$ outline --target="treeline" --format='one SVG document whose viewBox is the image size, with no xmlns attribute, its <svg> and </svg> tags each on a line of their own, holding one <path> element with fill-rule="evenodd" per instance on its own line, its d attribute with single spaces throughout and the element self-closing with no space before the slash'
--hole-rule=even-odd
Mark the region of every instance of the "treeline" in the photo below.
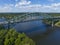
<svg viewBox="0 0 60 45">
<path fill-rule="evenodd" d="M 22 16 L 22 17 L 27 15 L 32 16 L 43 16 L 41 15 L 46 16 L 50 16 L 54 17 L 55 16 L 60 16 L 60 13 L 42 13 L 36 12 L 34 13 L 0 13 L 0 19 L 1 17 L 10 18 L 17 17 Z"/>
<path fill-rule="evenodd" d="M 35 45 L 35 44 L 32 39 L 28 38 L 24 33 L 19 33 L 14 30 L 15 29 L 6 30 L 2 29 L 1 31 L 0 29 L 0 45 Z"/>
</svg>

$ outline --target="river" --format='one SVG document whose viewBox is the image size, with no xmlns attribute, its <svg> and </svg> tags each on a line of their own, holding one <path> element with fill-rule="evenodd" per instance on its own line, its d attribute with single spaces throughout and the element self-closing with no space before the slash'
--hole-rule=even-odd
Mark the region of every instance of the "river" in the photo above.
<svg viewBox="0 0 60 45">
<path fill-rule="evenodd" d="M 37 43 L 35 44 L 37 45 L 60 45 L 60 28 L 55 27 L 51 27 L 51 26 L 44 23 L 43 22 L 41 19 L 40 21 L 38 20 L 36 21 L 32 21 L 28 22 L 18 23 L 15 25 L 14 26 L 15 29 L 19 32 L 25 32 L 27 36 L 28 36 Z M 1 19 L 0 21 L 2 21 Z M 4 22 L 4 19 L 3 20 Z"/>
<path fill-rule="evenodd" d="M 51 26 L 46 24 L 42 22 L 42 20 L 38 21 L 33 21 L 21 23 L 15 25 L 14 28 L 19 32 L 25 32 L 27 36 L 28 36 L 33 39 L 36 43 L 36 45 L 60 45 L 60 28 L 55 27 L 51 27 Z"/>
</svg>

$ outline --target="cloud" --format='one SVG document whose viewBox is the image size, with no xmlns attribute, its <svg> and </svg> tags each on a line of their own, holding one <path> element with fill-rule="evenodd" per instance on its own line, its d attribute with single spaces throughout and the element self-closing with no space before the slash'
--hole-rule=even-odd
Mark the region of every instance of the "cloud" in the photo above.
<svg viewBox="0 0 60 45">
<path fill-rule="evenodd" d="M 16 3 L 15 5 L 13 4 L 5 4 L 4 6 L 0 6 L 0 12 L 60 12 L 60 3 L 54 3 L 47 5 L 46 3 L 45 5 L 39 4 L 30 4 L 33 2 L 25 0 L 21 0 L 21 1 Z M 23 2 L 25 3 L 22 3 Z M 30 3 L 29 4 L 29 2 L 30 2 Z M 20 4 L 19 5 L 19 3 L 20 3 Z"/>
<path fill-rule="evenodd" d="M 32 5 L 30 4 L 30 5 L 25 5 L 25 6 L 22 6 L 22 5 L 17 6 L 17 8 L 19 8 L 19 9 L 24 9 L 26 11 L 27 9 L 31 11 L 32 10 L 32 11 L 38 11 L 39 12 L 43 11 L 43 12 L 45 11 L 46 13 L 48 9 L 48 12 L 56 11 L 57 12 L 59 9 L 60 8 L 60 3 L 53 3 L 49 5 L 33 4 Z M 57 11 L 56 10 L 57 10 Z"/>
<path fill-rule="evenodd" d="M 15 7 L 18 8 L 27 8 L 25 9 L 30 8 L 39 8 L 43 5 L 37 4 L 33 4 L 35 5 L 31 5 L 21 6 Z"/>
<path fill-rule="evenodd" d="M 55 3 L 51 5 L 57 7 L 60 6 L 60 3 Z"/>
<path fill-rule="evenodd" d="M 5 4 L 4 6 L 0 6 L 0 12 L 7 12 L 11 11 L 13 6 L 15 5 L 12 4 Z"/>
<path fill-rule="evenodd" d="M 56 10 L 60 8 L 60 3 L 54 3 L 50 5 L 46 5 L 42 7 L 47 8 L 54 10 Z"/>
<path fill-rule="evenodd" d="M 31 1 L 23 0 L 22 0 L 16 4 L 15 7 L 23 5 L 27 5 L 31 4 Z"/>
</svg>

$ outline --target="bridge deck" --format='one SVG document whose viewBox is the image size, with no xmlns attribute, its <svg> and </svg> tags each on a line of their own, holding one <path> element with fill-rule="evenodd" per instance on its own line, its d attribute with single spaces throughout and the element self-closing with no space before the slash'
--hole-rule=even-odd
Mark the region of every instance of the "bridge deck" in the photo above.
<svg viewBox="0 0 60 45">
<path fill-rule="evenodd" d="M 0 22 L 0 24 L 8 24 L 9 22 L 12 23 L 20 23 L 32 21 L 39 20 L 43 20 L 46 18 L 40 18 L 42 19 L 27 19 L 21 20 L 9 21 L 10 22 L 6 21 Z M 60 20 L 60 18 L 47 18 L 46 19 L 56 20 Z"/>
</svg>

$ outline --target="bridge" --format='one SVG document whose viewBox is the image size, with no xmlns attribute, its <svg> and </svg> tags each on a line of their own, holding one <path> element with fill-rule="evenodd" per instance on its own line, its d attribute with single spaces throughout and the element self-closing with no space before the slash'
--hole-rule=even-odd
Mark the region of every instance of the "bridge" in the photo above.
<svg viewBox="0 0 60 45">
<path fill-rule="evenodd" d="M 16 23 L 20 23 L 32 21 L 39 20 L 51 20 L 51 24 L 53 28 L 54 24 L 54 21 L 60 20 L 60 17 L 59 16 L 55 17 L 53 17 L 49 15 L 45 14 L 46 15 L 34 15 L 36 16 L 32 15 L 20 15 L 22 16 L 18 15 L 20 16 L 16 16 L 10 19 L 6 19 L 5 21 L 1 22 L 0 23 L 1 24 L 5 25 L 3 24 L 9 24 L 10 23 L 11 24 Z"/>
</svg>

